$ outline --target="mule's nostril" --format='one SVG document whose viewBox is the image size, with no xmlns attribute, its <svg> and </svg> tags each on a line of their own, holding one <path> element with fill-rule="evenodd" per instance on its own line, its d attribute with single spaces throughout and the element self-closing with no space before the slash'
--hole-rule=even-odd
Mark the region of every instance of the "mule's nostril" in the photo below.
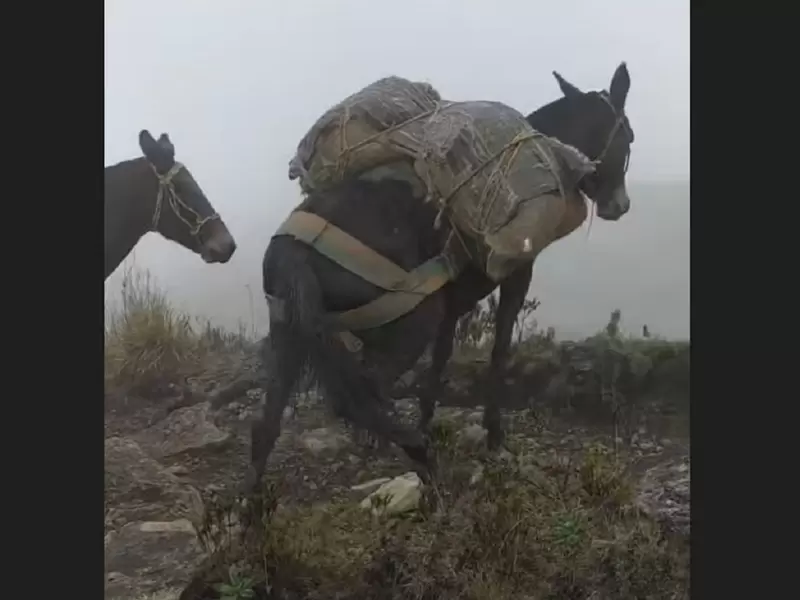
<svg viewBox="0 0 800 600">
<path fill-rule="evenodd" d="M 232 256 L 236 249 L 236 242 L 228 236 L 227 239 L 212 239 L 207 242 L 204 247 L 202 253 L 209 262 L 215 262 L 226 263 Z"/>
</svg>

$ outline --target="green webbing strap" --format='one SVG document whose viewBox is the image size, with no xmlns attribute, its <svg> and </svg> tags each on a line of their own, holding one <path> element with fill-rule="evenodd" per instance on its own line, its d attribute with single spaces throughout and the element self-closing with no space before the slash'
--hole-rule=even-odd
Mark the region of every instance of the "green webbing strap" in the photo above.
<svg viewBox="0 0 800 600">
<path fill-rule="evenodd" d="M 340 330 L 360 330 L 376 328 L 388 323 L 412 311 L 428 296 L 438 290 L 457 275 L 458 269 L 446 255 L 440 255 L 425 262 L 410 273 L 382 256 L 347 233 L 317 215 L 303 211 L 294 211 L 274 235 L 289 235 L 307 244 L 348 271 L 387 291 L 375 300 L 357 308 L 340 313 L 331 313 L 328 318 Z"/>
</svg>

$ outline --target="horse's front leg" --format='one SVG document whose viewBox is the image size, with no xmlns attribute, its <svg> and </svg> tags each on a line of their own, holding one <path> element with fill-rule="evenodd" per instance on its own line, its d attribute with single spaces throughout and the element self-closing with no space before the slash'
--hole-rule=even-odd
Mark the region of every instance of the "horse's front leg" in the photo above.
<svg viewBox="0 0 800 600">
<path fill-rule="evenodd" d="M 505 389 L 505 369 L 510 347 L 513 330 L 518 315 L 523 305 L 532 276 L 532 263 L 518 269 L 500 285 L 500 298 L 495 319 L 495 335 L 488 377 L 488 392 L 485 404 L 483 423 L 487 431 L 487 444 L 490 450 L 496 449 L 504 442 L 504 434 L 498 400 Z"/>
</svg>

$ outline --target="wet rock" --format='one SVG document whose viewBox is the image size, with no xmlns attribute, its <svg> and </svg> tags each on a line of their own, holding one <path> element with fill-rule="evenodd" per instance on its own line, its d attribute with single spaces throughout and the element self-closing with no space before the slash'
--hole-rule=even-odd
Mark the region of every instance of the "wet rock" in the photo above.
<svg viewBox="0 0 800 600">
<path fill-rule="evenodd" d="M 224 447 L 233 439 L 229 432 L 220 430 L 215 424 L 210 403 L 206 402 L 177 410 L 173 412 L 157 424 L 134 436 L 135 440 L 157 458 L 172 456 L 186 452 L 212 452 Z"/>
<path fill-rule="evenodd" d="M 422 483 L 417 473 L 409 472 L 385 483 L 363 500 L 359 505 L 365 509 L 371 509 L 374 514 L 393 515 L 415 510 L 420 504 Z"/>
<path fill-rule="evenodd" d="M 186 585 L 204 555 L 189 521 L 182 520 L 177 522 L 141 523 L 130 523 L 122 528 L 105 546 L 105 565 L 106 569 L 105 598 L 134 599 L 143 595 L 161 593 L 160 597 L 169 598 L 166 593 Z"/>
<path fill-rule="evenodd" d="M 121 437 L 115 437 L 105 440 L 105 475 L 106 527 L 110 529 L 118 528 L 129 521 L 160 520 L 173 520 L 177 518 L 186 517 L 193 519 L 202 513 L 202 500 L 197 490 L 179 480 L 176 476 L 169 472 L 150 456 L 132 439 Z"/>
</svg>

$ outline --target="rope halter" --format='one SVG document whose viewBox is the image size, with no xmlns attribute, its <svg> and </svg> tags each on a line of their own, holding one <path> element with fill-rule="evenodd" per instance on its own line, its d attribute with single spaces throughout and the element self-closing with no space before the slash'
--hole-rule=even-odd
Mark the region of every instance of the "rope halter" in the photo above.
<svg viewBox="0 0 800 600">
<path fill-rule="evenodd" d="M 633 137 L 625 121 L 626 117 L 623 111 L 617 111 L 610 99 L 609 95 L 605 92 L 600 92 L 599 95 L 611 109 L 615 119 L 615 123 L 610 132 L 603 150 L 594 161 L 597 165 L 602 161 L 610 148 L 620 127 L 623 127 L 629 138 Z M 629 147 L 625 159 L 624 169 L 627 173 L 631 152 Z"/>
<path fill-rule="evenodd" d="M 154 165 L 150 164 L 158 180 L 159 185 L 151 228 L 157 232 L 165 197 L 176 217 L 188 227 L 190 235 L 196 238 L 204 226 L 210 221 L 221 217 L 215 212 L 209 216 L 203 217 L 181 199 L 177 193 L 172 180 L 185 166 L 176 161 L 171 169 L 165 174 L 160 174 Z M 194 224 L 184 216 L 180 209 L 191 215 Z"/>
</svg>

